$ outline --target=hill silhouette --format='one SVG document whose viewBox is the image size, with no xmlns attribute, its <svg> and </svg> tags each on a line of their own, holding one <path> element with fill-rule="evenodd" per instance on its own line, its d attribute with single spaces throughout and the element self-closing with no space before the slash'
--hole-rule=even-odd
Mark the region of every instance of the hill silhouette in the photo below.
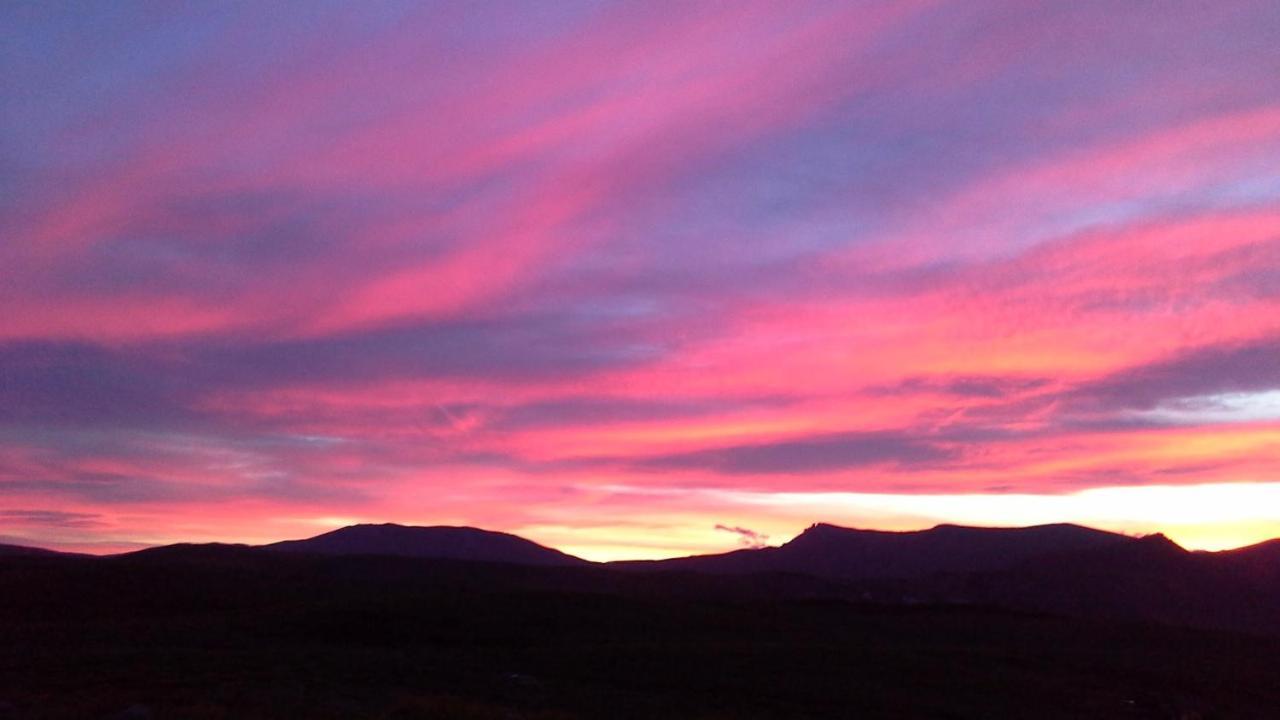
<svg viewBox="0 0 1280 720">
<path fill-rule="evenodd" d="M 834 580 L 917 579 L 940 573 L 972 573 L 1002 569 L 1037 556 L 1086 550 L 1130 542 L 1133 538 L 1075 525 L 1061 524 L 1014 528 L 995 528 L 942 525 L 926 530 L 902 532 L 863 530 L 816 523 L 788 543 L 776 548 L 746 549 L 720 555 L 697 556 L 658 561 L 619 563 L 620 567 L 651 571 L 675 569 L 717 573 L 796 572 Z"/>
<path fill-rule="evenodd" d="M 1208 555 L 1218 558 L 1225 564 L 1236 568 L 1241 572 L 1280 586 L 1280 538 L 1241 548 L 1213 553 Z"/>
<path fill-rule="evenodd" d="M 1079 617 L 1101 617 L 1120 620 L 1218 628 L 1270 634 L 1280 633 L 1280 583 L 1276 582 L 1275 568 L 1251 567 L 1229 554 L 1190 552 L 1158 534 L 1088 550 L 1044 555 L 992 572 L 935 577 L 918 588 L 924 596 L 982 604 L 991 603 L 1024 610 Z"/>
<path fill-rule="evenodd" d="M 35 548 L 0 548 L 0 556 L 51 559 L 77 557 L 91 564 L 109 563 L 94 570 L 93 576 L 106 583 L 119 573 L 109 562 L 158 563 L 197 579 L 203 569 L 288 573 L 301 567 L 337 582 L 375 581 L 386 587 L 419 581 L 425 565 L 394 561 L 431 561 L 431 577 L 460 586 L 502 588 L 514 591 L 589 592 L 640 597 L 762 601 L 819 599 L 898 605 L 973 606 L 1091 618 L 1280 634 L 1280 539 L 1228 552 L 1188 552 L 1163 536 L 1132 537 L 1070 524 L 999 528 L 941 525 L 923 531 L 893 532 L 854 529 L 818 523 L 781 546 L 654 561 L 590 562 L 511 534 L 466 527 L 357 524 L 309 538 L 262 545 L 180 544 L 152 548 L 110 558 L 64 555 Z M 359 564 L 318 562 L 324 558 L 352 558 Z"/>
<path fill-rule="evenodd" d="M 586 565 L 587 561 L 541 545 L 515 535 L 469 527 L 439 526 L 425 527 L 388 524 L 353 525 L 306 539 L 279 542 L 261 547 L 269 550 L 327 555 L 375 555 L 555 566 Z"/>
<path fill-rule="evenodd" d="M 943 527 L 917 533 L 882 534 L 819 525 L 784 547 L 730 554 L 735 558 L 767 558 L 750 572 L 686 569 L 686 563 L 605 564 L 502 552 L 498 562 L 375 554 L 351 537 L 442 538 L 430 528 L 357 529 L 323 535 L 319 552 L 300 545 L 179 544 L 108 557 L 27 554 L 0 557 L 0 718 L 112 718 L 131 708 L 147 708 L 150 717 L 481 718 L 901 718 L 905 717 L 1062 718 L 1271 718 L 1280 703 L 1280 637 L 1275 637 L 1274 543 L 1223 553 L 1188 552 L 1162 537 L 1130 538 L 1068 526 L 995 530 Z M 1246 629 L 1251 634 L 1180 628 L 1170 624 Z M 896 559 L 907 572 L 879 563 L 875 551 Z M 459 537 L 491 539 L 492 534 L 474 530 Z M 920 552 L 938 552 L 943 558 L 925 563 Z M 529 546 L 500 539 L 501 548 Z"/>
<path fill-rule="evenodd" d="M 8 544 L 0 544 L 0 557 L 13 557 L 24 556 L 28 557 L 37 556 L 53 557 L 54 556 L 71 556 L 75 553 L 66 553 L 43 548 Z"/>
</svg>

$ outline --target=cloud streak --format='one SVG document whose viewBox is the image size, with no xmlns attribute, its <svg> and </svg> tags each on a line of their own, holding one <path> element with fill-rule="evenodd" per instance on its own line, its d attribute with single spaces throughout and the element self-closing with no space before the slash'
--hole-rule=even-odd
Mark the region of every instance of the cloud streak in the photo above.
<svg viewBox="0 0 1280 720">
<path fill-rule="evenodd" d="M 754 548 L 759 548 L 767 546 L 769 537 L 767 534 L 762 534 L 750 529 L 737 526 L 729 526 L 722 524 L 716 524 L 714 527 L 715 530 L 734 534 L 738 536 L 739 542 L 743 547 Z"/>
</svg>

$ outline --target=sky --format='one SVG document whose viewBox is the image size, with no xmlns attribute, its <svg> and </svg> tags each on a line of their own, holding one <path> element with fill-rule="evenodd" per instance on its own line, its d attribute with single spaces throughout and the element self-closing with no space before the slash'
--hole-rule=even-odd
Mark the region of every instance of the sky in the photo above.
<svg viewBox="0 0 1280 720">
<path fill-rule="evenodd" d="M 1163 532 L 1189 548 L 1224 549 L 1280 535 L 1280 4 L 1273 0 L 766 2 L 281 2 L 7 2 L 0 6 L 0 470 L 0 541 L 102 553 L 177 541 L 268 541 L 312 535 L 353 522 L 470 525 L 515 533 L 592 559 L 662 557 L 784 542 L 815 521 L 882 529 L 1075 522 L 1132 534 Z"/>
</svg>

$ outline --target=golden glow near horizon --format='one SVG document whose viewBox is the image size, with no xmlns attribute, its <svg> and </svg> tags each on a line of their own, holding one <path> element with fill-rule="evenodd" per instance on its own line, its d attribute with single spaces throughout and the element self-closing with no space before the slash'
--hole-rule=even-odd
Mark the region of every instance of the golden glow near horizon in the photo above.
<svg viewBox="0 0 1280 720">
<path fill-rule="evenodd" d="M 821 493 L 753 492 L 716 490 L 692 491 L 691 504 L 707 503 L 734 508 L 742 524 L 769 534 L 772 546 L 786 542 L 812 523 L 823 522 L 856 528 L 899 531 L 920 530 L 943 524 L 1003 527 L 1059 523 L 1071 523 L 1132 535 L 1162 533 L 1189 550 L 1224 551 L 1280 537 L 1280 521 L 1274 510 L 1280 503 L 1280 483 L 1227 483 L 1210 485 L 1106 487 L 1058 495 L 1004 494 L 959 495 L 955 494 L 918 495 L 835 492 Z M 592 560 L 649 559 L 734 550 L 735 544 L 712 526 L 690 528 L 674 536 L 680 541 L 654 547 L 655 538 L 672 537 L 662 532 L 647 536 L 640 530 L 619 536 L 610 535 L 607 543 L 591 542 L 591 532 L 529 528 L 545 540 L 565 538 L 559 549 L 572 545 L 574 554 Z"/>
<path fill-rule="evenodd" d="M 1132 535 L 1162 533 L 1189 550 L 1217 551 L 1236 548 L 1280 537 L 1280 521 L 1273 512 L 1280 500 L 1280 483 L 1259 482 L 1176 486 L 1131 486 L 1094 488 L 1066 494 L 907 494 L 828 492 L 807 493 L 705 489 L 660 490 L 613 487 L 612 491 L 662 497 L 682 505 L 724 507 L 724 516 L 767 537 L 767 545 L 781 545 L 815 522 L 867 529 L 897 531 L 922 530 L 941 524 L 1005 527 L 1067 522 Z M 723 552 L 747 546 L 738 537 L 695 515 L 673 519 L 659 513 L 648 520 L 590 525 L 531 524 L 518 527 L 483 527 L 513 533 L 544 545 L 593 561 L 656 559 Z M 138 542 L 135 535 L 104 539 L 101 548 L 85 547 L 74 542 L 54 543 L 68 549 L 95 552 L 114 552 L 176 542 L 243 542 L 258 544 L 308 537 L 352 524 L 385 522 L 381 519 L 325 516 L 276 519 L 272 528 L 255 527 L 249 535 L 227 536 L 218 530 L 189 528 L 167 536 L 151 536 Z M 402 525 L 468 524 L 401 517 Z"/>
</svg>

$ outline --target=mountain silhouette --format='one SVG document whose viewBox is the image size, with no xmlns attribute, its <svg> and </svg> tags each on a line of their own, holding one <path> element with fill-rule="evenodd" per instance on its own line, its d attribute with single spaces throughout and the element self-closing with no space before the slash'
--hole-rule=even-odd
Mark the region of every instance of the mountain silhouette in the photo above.
<svg viewBox="0 0 1280 720">
<path fill-rule="evenodd" d="M 8 544 L 0 544 L 0 557 L 33 557 L 42 556 L 46 557 L 67 556 L 73 556 L 77 554 L 73 553 L 67 553 L 36 547 L 24 546 Z"/>
<path fill-rule="evenodd" d="M 588 565 L 587 561 L 541 545 L 512 534 L 477 529 L 471 527 L 437 526 L 425 527 L 390 524 L 362 524 L 342 528 L 307 539 L 280 542 L 260 547 L 271 551 L 345 556 L 354 555 L 372 555 L 507 563 L 524 565 L 553 566 Z"/>
<path fill-rule="evenodd" d="M 1134 540 L 1127 536 L 1069 524 L 1058 524 L 1016 528 L 994 528 L 941 525 L 923 531 L 894 532 L 853 529 L 818 523 L 780 547 L 741 550 L 719 555 L 696 556 L 666 560 L 614 563 L 619 567 L 638 570 L 683 570 L 728 574 L 767 572 L 788 572 L 806 574 L 832 580 L 917 579 L 940 573 L 974 573 L 1007 568 L 1034 557 L 1124 544 Z"/>
<path fill-rule="evenodd" d="M 1274 543 L 1224 554 L 1189 552 L 1165 539 L 1098 536 L 1071 528 L 982 531 L 946 528 L 909 534 L 877 534 L 819 525 L 792 547 L 733 554 L 732 558 L 825 558 L 816 571 L 885 574 L 862 556 L 846 567 L 839 554 L 874 543 L 906 563 L 924 546 L 947 549 L 947 562 L 914 566 L 910 578 L 839 581 L 788 571 L 718 573 L 676 569 L 642 572 L 604 562 L 545 565 L 388 555 L 386 551 L 460 553 L 457 537 L 486 540 L 465 550 L 472 557 L 511 559 L 512 545 L 545 560 L 552 551 L 510 536 L 464 528 L 350 528 L 282 546 L 178 544 L 107 557 L 16 555 L 0 557 L 0 718 L 152 717 L 120 708 L 155 708 L 153 717 L 791 718 L 983 717 L 988 718 L 1271 718 L 1280 706 L 1278 596 L 1251 579 L 1277 557 Z M 1026 539 L 1026 549 L 1009 550 L 1007 538 Z"/>
<path fill-rule="evenodd" d="M 467 527 L 418 527 L 390 524 L 349 526 L 310 538 L 258 546 L 219 544 L 174 544 L 113 557 L 124 562 L 17 546 L 0 546 L 7 563 L 77 561 L 66 572 L 105 583 L 125 568 L 164 567 L 163 578 L 186 577 L 193 588 L 206 576 L 229 571 L 267 578 L 294 572 L 312 573 L 320 583 L 370 582 L 387 589 L 443 582 L 474 588 L 599 593 L 603 595 L 713 601 L 750 598 L 754 602 L 808 599 L 888 605 L 978 606 L 1037 613 L 1280 634 L 1280 539 L 1224 552 L 1189 552 L 1162 535 L 1134 537 L 1068 524 L 994 528 L 941 525 L 926 530 L 903 532 L 862 530 L 819 523 L 781 546 L 654 561 L 590 562 L 510 534 Z"/>
<path fill-rule="evenodd" d="M 1280 588 L 1280 539 L 1274 539 L 1253 545 L 1231 550 L 1208 554 L 1221 559 L 1223 563 L 1231 566 L 1242 572 Z"/>
<path fill-rule="evenodd" d="M 1240 554 L 1189 552 L 1162 535 L 1157 534 L 1092 550 L 1045 555 L 1000 571 L 939 580 L 931 590 L 939 595 L 1014 608 L 1080 617 L 1103 617 L 1111 619 L 1277 633 L 1280 625 L 1280 553 L 1259 551 Z"/>
</svg>

